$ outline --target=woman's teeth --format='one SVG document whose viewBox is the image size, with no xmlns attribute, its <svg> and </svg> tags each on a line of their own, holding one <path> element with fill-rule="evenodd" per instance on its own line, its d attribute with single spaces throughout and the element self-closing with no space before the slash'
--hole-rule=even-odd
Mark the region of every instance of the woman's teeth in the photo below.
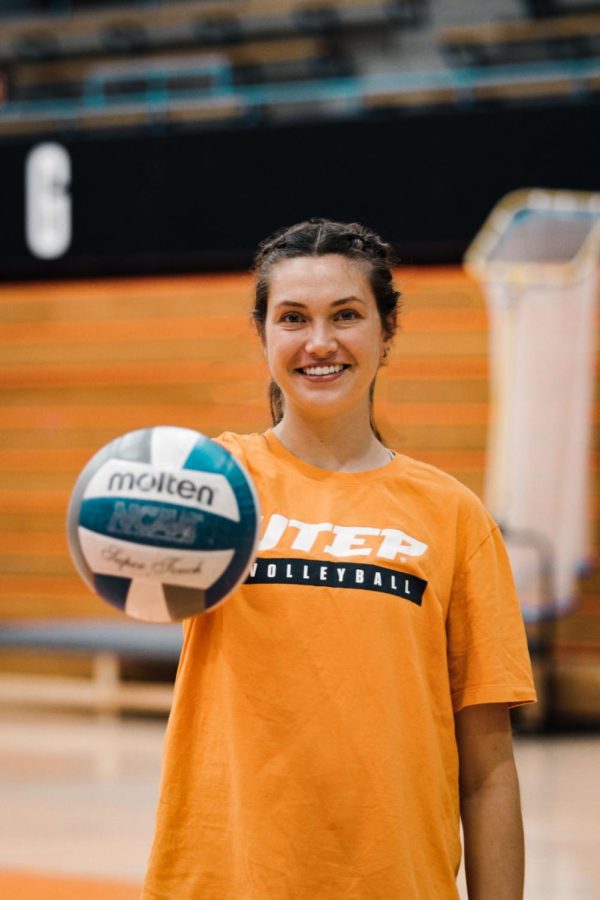
<svg viewBox="0 0 600 900">
<path fill-rule="evenodd" d="M 301 369 L 302 373 L 311 376 L 318 376 L 335 374 L 342 371 L 344 369 L 344 365 L 340 364 L 338 365 L 321 366 L 309 367 Z"/>
</svg>

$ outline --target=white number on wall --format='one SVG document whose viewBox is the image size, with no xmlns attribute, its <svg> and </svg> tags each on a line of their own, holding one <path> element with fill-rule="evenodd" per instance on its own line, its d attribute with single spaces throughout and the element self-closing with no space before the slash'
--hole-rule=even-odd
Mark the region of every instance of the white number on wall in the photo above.
<svg viewBox="0 0 600 900">
<path fill-rule="evenodd" d="M 71 178 L 71 162 L 68 152 L 62 145 L 52 142 L 45 142 L 34 147 L 27 155 L 25 167 L 25 225 L 27 246 L 34 256 L 44 259 L 53 259 L 62 256 L 70 246 L 72 235 L 72 210 L 69 189 Z"/>
</svg>

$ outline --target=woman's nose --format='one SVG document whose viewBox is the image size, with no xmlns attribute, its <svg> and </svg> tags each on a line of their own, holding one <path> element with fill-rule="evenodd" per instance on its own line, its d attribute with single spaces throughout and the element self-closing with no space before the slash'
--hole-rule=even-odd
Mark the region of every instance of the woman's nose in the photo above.
<svg viewBox="0 0 600 900">
<path fill-rule="evenodd" d="M 324 323 L 315 323 L 311 329 L 305 345 L 305 348 L 308 353 L 317 356 L 330 356 L 337 348 L 337 340 L 331 325 Z"/>
</svg>

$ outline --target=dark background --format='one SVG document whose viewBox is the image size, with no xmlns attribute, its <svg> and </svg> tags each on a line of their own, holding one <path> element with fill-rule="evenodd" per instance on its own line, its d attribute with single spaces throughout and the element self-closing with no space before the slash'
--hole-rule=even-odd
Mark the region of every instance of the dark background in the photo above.
<svg viewBox="0 0 600 900">
<path fill-rule="evenodd" d="M 64 135 L 4 140 L 0 148 L 1 196 L 0 233 L 0 278 L 9 279 L 107 275 L 237 269 L 248 267 L 258 242 L 283 225 L 314 215 L 361 221 L 379 231 L 394 246 L 403 264 L 456 264 L 495 204 L 509 191 L 526 187 L 600 190 L 597 142 L 593 132 L 599 120 L 597 102 L 568 103 L 562 106 L 449 110 L 327 122 L 181 131 Z M 30 148 L 46 139 L 55 140 L 67 147 L 72 159 L 73 243 L 64 257 L 49 261 L 35 259 L 26 247 L 24 233 L 24 160 Z"/>
</svg>

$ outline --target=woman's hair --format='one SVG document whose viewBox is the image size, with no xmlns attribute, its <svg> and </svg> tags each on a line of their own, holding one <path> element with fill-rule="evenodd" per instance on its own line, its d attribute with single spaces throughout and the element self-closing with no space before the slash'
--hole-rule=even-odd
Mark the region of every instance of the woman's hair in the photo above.
<svg viewBox="0 0 600 900">
<path fill-rule="evenodd" d="M 298 224 L 281 229 L 260 244 L 254 262 L 255 286 L 255 300 L 252 315 L 260 336 L 264 336 L 269 290 L 269 276 L 272 268 L 280 261 L 298 257 L 317 256 L 336 254 L 364 264 L 367 268 L 371 288 L 374 295 L 384 334 L 388 338 L 392 338 L 397 329 L 400 293 L 394 288 L 392 269 L 394 261 L 391 247 L 372 231 L 357 223 L 340 223 L 321 218 L 312 218 Z M 277 384 L 271 380 L 269 387 L 269 400 L 273 424 L 277 424 L 283 418 L 283 395 Z M 374 389 L 374 381 L 370 388 L 371 426 L 378 440 L 380 436 L 374 423 L 372 410 Z"/>
</svg>

